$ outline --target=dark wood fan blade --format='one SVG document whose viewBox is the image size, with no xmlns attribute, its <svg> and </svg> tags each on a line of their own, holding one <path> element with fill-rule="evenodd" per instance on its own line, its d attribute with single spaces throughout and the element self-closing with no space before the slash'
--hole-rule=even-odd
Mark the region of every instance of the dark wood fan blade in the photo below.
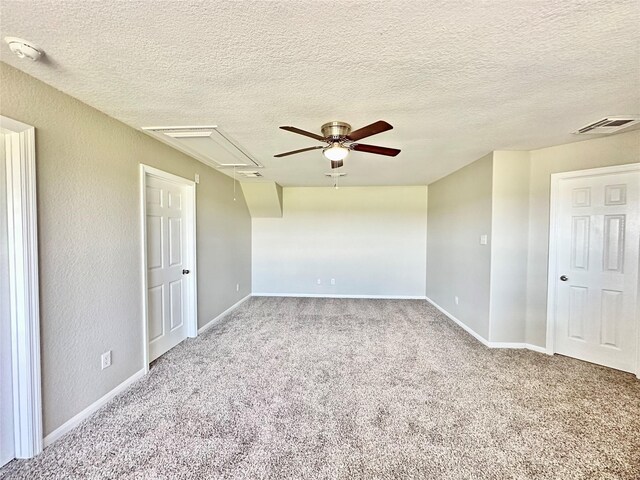
<svg viewBox="0 0 640 480">
<path fill-rule="evenodd" d="M 343 166 L 343 161 L 341 160 L 337 160 L 339 161 L 331 161 L 331 167 L 332 169 L 339 168 Z"/>
<path fill-rule="evenodd" d="M 397 155 L 402 151 L 398 149 L 377 146 L 373 145 L 361 144 L 356 143 L 351 145 L 350 147 L 352 150 L 375 154 L 395 157 Z"/>
<path fill-rule="evenodd" d="M 319 135 L 309 132 L 300 129 L 292 126 L 280 126 L 281 129 L 302 135 L 322 141 L 325 141 L 325 138 Z"/>
<path fill-rule="evenodd" d="M 275 155 L 273 156 L 279 158 L 295 154 L 313 150 L 325 148 L 325 146 L 313 146 L 315 147 L 310 147 L 302 149 L 287 152 Z"/>
<path fill-rule="evenodd" d="M 392 125 L 384 121 L 380 120 L 369 125 L 361 128 L 350 133 L 347 138 L 353 141 L 355 141 L 374 135 L 393 129 Z"/>
</svg>

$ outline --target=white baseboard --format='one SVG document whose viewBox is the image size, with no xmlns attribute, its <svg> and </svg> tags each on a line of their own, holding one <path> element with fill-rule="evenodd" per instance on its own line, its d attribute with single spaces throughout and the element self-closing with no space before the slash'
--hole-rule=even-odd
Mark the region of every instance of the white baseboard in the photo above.
<svg viewBox="0 0 640 480">
<path fill-rule="evenodd" d="M 202 333 L 214 325 L 225 316 L 234 310 L 253 295 L 249 294 L 211 320 L 206 324 L 202 327 L 198 329 L 198 334 Z"/>
<path fill-rule="evenodd" d="M 95 412 L 110 401 L 114 397 L 125 390 L 136 381 L 145 375 L 145 369 L 141 369 L 102 397 L 90 405 L 56 429 L 44 438 L 44 446 L 46 447 L 50 445 L 70 431 Z"/>
<path fill-rule="evenodd" d="M 446 316 L 455 322 L 460 327 L 479 341 L 486 346 L 491 348 L 490 342 L 454 316 L 428 297 L 426 297 L 426 301 L 432 305 Z"/>
<path fill-rule="evenodd" d="M 540 353 L 547 353 L 546 348 L 530 344 L 517 342 L 493 342 L 486 339 L 469 327 L 428 297 L 425 297 L 427 301 L 436 308 L 484 345 L 489 348 L 527 349 Z"/>
<path fill-rule="evenodd" d="M 523 344 L 526 346 L 522 347 L 536 352 L 545 354 L 549 354 L 549 353 L 545 347 L 541 347 L 536 345 L 530 344 Z"/>
<path fill-rule="evenodd" d="M 386 295 L 363 295 L 329 294 L 320 294 L 298 293 L 254 293 L 251 295 L 258 297 L 290 297 L 313 298 L 344 298 L 367 299 L 399 299 L 428 300 L 425 296 Z"/>
<path fill-rule="evenodd" d="M 488 342 L 488 346 L 491 348 L 498 348 L 521 349 L 526 349 L 534 351 L 540 353 L 547 353 L 545 348 L 530 344 L 525 343 L 513 342 Z"/>
</svg>

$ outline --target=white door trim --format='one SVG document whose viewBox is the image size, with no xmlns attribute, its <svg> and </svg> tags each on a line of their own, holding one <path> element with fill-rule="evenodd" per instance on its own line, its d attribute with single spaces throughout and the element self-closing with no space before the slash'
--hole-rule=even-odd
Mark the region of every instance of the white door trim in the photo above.
<svg viewBox="0 0 640 480">
<path fill-rule="evenodd" d="M 628 164 L 574 171 L 551 174 L 550 217 L 549 240 L 549 248 L 547 307 L 546 353 L 552 356 L 555 352 L 555 333 L 556 279 L 558 274 L 557 265 L 557 239 L 559 210 L 558 199 L 559 195 L 560 181 L 567 179 L 636 171 L 640 170 L 640 163 Z M 637 337 L 636 376 L 640 379 L 640 328 L 638 328 Z M 636 321 L 640 322 L 640 306 L 636 304 Z"/>
<path fill-rule="evenodd" d="M 141 241 L 142 260 L 143 308 L 143 356 L 145 373 L 149 370 L 148 310 L 147 255 L 146 208 L 146 181 L 147 175 L 152 176 L 187 187 L 188 195 L 186 202 L 186 231 L 190 237 L 190 241 L 186 242 L 186 258 L 192 274 L 187 283 L 187 291 L 185 297 L 188 302 L 187 309 L 188 317 L 185 321 L 188 337 L 194 337 L 198 336 L 197 319 L 197 279 L 196 256 L 196 185 L 194 181 L 183 178 L 144 164 L 140 164 L 140 194 L 141 215 L 140 219 L 142 232 Z"/>
<path fill-rule="evenodd" d="M 40 348 L 37 224 L 35 142 L 35 128 L 0 115 L 0 126 L 6 135 L 6 163 L 9 278 L 12 342 L 12 362 L 15 458 L 30 458 L 40 453 L 43 447 Z"/>
</svg>

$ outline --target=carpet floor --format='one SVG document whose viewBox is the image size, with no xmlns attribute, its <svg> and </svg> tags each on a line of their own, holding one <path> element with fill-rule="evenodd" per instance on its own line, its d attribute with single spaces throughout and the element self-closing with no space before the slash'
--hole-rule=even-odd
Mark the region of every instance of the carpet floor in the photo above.
<svg viewBox="0 0 640 480">
<path fill-rule="evenodd" d="M 425 301 L 297 298 L 252 298 L 196 339 L 187 340 L 153 363 L 151 372 L 33 460 L 13 460 L 0 471 L 0 478 L 177 479 L 181 478 L 262 479 L 640 479 L 640 383 L 635 376 L 557 355 L 552 357 L 530 351 L 487 349 Z"/>
</svg>

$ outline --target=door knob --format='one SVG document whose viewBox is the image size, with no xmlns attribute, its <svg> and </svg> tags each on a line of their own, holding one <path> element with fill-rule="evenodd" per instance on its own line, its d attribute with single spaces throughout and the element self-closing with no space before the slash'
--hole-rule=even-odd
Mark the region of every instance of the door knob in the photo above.
<svg viewBox="0 0 640 480">
<path fill-rule="evenodd" d="M 191 271 L 187 269 L 183 269 L 182 272 L 182 274 L 189 274 L 190 272 Z"/>
<path fill-rule="evenodd" d="M 568 277 L 566 275 L 562 275 L 561 277 L 560 275 L 560 280 L 563 281 L 563 282 L 568 280 Z"/>
</svg>

